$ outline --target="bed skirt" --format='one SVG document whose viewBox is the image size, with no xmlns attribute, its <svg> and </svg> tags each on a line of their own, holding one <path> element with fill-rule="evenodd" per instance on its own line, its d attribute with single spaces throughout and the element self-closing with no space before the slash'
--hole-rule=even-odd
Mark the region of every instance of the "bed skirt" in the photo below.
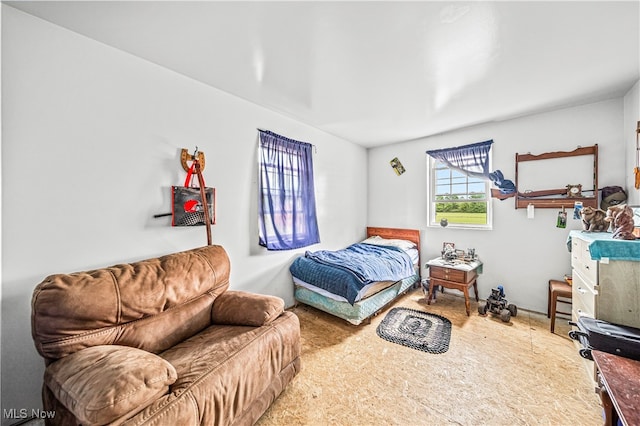
<svg viewBox="0 0 640 426">
<path fill-rule="evenodd" d="M 417 274 L 410 277 L 406 278 L 375 294 L 352 305 L 345 301 L 339 301 L 328 298 L 299 285 L 295 285 L 294 296 L 297 301 L 313 307 L 343 319 L 357 326 L 376 313 L 382 308 L 408 289 L 415 283 L 420 281 L 420 276 Z"/>
</svg>

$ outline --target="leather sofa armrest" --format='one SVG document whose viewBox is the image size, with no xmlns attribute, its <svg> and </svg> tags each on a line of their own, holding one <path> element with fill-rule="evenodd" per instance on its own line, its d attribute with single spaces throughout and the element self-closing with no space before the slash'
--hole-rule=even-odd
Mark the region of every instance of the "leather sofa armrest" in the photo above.
<svg viewBox="0 0 640 426">
<path fill-rule="evenodd" d="M 123 417 L 128 417 L 138 412 L 168 392 L 169 386 L 177 380 L 176 370 L 169 362 L 154 354 L 137 348 L 113 345 L 100 345 L 81 350 L 58 360 L 49 365 L 45 371 L 44 382 L 56 399 L 61 403 L 83 424 L 88 425 L 107 424 Z"/>
<path fill-rule="evenodd" d="M 284 312 L 284 300 L 278 297 L 267 295 L 263 295 L 241 291 L 226 291 L 217 297 L 214 301 L 212 309 L 212 320 L 213 324 L 256 326 L 262 326 L 270 323 Z"/>
</svg>

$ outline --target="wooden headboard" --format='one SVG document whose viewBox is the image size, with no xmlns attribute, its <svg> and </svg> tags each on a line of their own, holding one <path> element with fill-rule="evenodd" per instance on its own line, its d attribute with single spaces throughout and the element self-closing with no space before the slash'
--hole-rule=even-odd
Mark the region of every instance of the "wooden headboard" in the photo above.
<svg viewBox="0 0 640 426">
<path fill-rule="evenodd" d="M 419 251 L 421 247 L 420 244 L 420 231 L 415 229 L 381 228 L 383 227 L 367 227 L 367 238 L 373 236 L 379 236 L 383 238 L 392 239 L 401 239 L 411 241 L 416 244 Z"/>
</svg>

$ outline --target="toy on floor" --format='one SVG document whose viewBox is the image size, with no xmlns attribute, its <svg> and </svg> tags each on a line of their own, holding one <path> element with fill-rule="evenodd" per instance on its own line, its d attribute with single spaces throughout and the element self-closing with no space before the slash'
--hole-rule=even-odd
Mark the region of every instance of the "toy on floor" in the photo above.
<svg viewBox="0 0 640 426">
<path fill-rule="evenodd" d="M 505 296 L 503 286 L 500 285 L 496 288 L 492 289 L 491 295 L 487 299 L 485 304 L 478 304 L 478 311 L 481 315 L 485 315 L 488 311 L 494 314 L 499 314 L 502 321 L 509 322 L 512 316 L 517 316 L 517 306 L 513 304 L 509 304 Z"/>
<path fill-rule="evenodd" d="M 430 284 L 430 280 L 428 279 L 424 279 L 421 283 L 423 292 L 425 297 L 425 301 L 428 297 Z M 438 289 L 442 290 L 442 287 L 436 285 L 432 294 L 431 300 L 436 302 L 436 297 Z"/>
</svg>

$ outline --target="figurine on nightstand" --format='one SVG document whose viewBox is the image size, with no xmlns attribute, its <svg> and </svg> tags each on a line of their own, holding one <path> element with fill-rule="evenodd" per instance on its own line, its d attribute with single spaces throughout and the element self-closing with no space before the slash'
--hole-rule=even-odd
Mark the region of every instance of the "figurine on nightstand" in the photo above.
<svg viewBox="0 0 640 426">
<path fill-rule="evenodd" d="M 443 245 L 443 249 L 441 253 L 441 256 L 445 261 L 452 262 L 458 257 L 455 248 L 455 244 L 451 243 L 444 243 Z"/>
</svg>

